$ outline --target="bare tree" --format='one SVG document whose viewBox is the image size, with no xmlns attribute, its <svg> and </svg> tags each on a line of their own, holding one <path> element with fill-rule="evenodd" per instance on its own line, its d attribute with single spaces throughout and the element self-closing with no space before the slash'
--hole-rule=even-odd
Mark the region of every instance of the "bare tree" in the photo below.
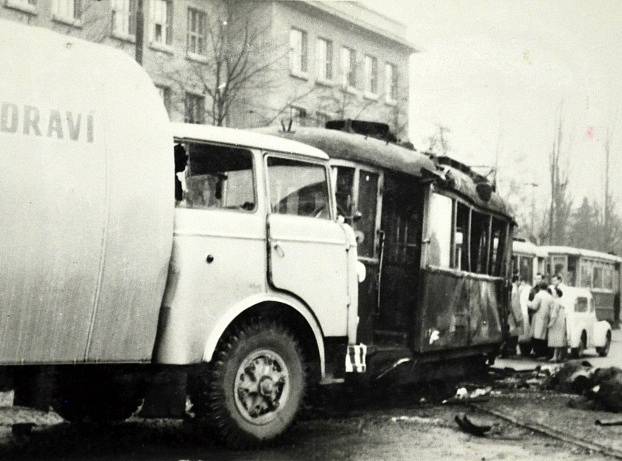
<svg viewBox="0 0 622 461">
<path fill-rule="evenodd" d="M 442 155 L 446 155 L 450 150 L 450 144 L 447 135 L 452 131 L 448 127 L 438 123 L 437 127 L 437 131 L 432 135 L 428 137 L 428 144 L 427 151 L 429 152 L 436 153 Z"/>
<path fill-rule="evenodd" d="M 287 56 L 288 48 L 287 43 L 275 43 L 270 33 L 269 24 L 260 20 L 261 16 L 254 11 L 262 6 L 261 2 L 246 2 L 242 0 L 229 0 L 213 6 L 215 11 L 209 13 L 206 20 L 207 40 L 207 51 L 204 60 L 164 71 L 163 73 L 179 86 L 182 94 L 188 87 L 192 87 L 207 97 L 205 112 L 209 123 L 220 126 L 224 125 L 235 104 L 241 100 L 276 88 L 277 84 L 274 73 L 275 67 Z"/>
<path fill-rule="evenodd" d="M 548 234 L 548 240 L 549 244 L 567 244 L 567 226 L 572 210 L 572 200 L 569 193 L 568 187 L 569 183 L 568 172 L 568 160 L 566 156 L 565 166 L 560 163 L 564 158 L 562 151 L 563 130 L 562 107 L 560 106 L 555 136 L 552 148 L 549 157 L 549 175 L 551 191 L 550 204 L 548 214 L 549 225 Z"/>
</svg>

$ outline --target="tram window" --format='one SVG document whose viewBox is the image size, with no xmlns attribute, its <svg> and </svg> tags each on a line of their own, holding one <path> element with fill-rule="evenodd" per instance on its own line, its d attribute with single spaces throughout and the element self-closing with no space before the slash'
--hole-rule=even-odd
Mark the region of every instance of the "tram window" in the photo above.
<svg viewBox="0 0 622 461">
<path fill-rule="evenodd" d="M 354 168 L 344 167 L 336 167 L 336 198 L 338 214 L 342 215 L 345 219 L 351 217 L 353 213 L 353 204 L 352 193 L 354 178 Z"/>
<path fill-rule="evenodd" d="M 488 272 L 491 275 L 499 275 L 502 273 L 503 263 L 505 256 L 506 232 L 506 223 L 496 218 L 492 218 L 492 243 L 490 253 L 490 262 Z"/>
<path fill-rule="evenodd" d="M 359 256 L 368 257 L 375 257 L 375 238 L 378 192 L 378 174 L 376 173 L 360 170 L 359 175 L 359 183 L 357 208 L 361 215 L 360 219 L 354 225 L 358 239 L 358 252 Z"/>
<path fill-rule="evenodd" d="M 592 284 L 592 275 L 591 266 L 590 262 L 583 260 L 580 265 L 581 267 L 581 287 L 591 288 Z"/>
<path fill-rule="evenodd" d="M 471 221 L 470 243 L 471 251 L 471 272 L 483 274 L 487 273 L 487 266 L 489 249 L 490 216 L 473 211 Z"/>
<path fill-rule="evenodd" d="M 519 275 L 520 279 L 526 281 L 530 284 L 532 284 L 533 278 L 533 258 L 531 257 L 521 256 L 520 258 Z"/>
<path fill-rule="evenodd" d="M 460 202 L 456 202 L 456 222 L 454 238 L 454 267 L 461 270 L 469 271 L 468 260 L 468 241 L 467 237 L 469 234 L 468 230 L 469 228 L 469 216 L 470 212 L 469 208 Z"/>
<path fill-rule="evenodd" d="M 612 290 L 613 288 L 613 283 L 612 270 L 610 267 L 606 267 L 604 270 L 603 280 L 604 279 L 603 287 L 606 289 Z"/>
<path fill-rule="evenodd" d="M 552 274 L 550 275 L 561 274 L 565 279 L 567 273 L 566 260 L 566 256 L 553 256 L 551 261 L 552 269 Z"/>
<path fill-rule="evenodd" d="M 451 198 L 435 193 L 431 195 L 429 208 L 430 230 L 429 239 L 430 239 L 428 259 L 428 264 L 444 267 L 450 267 L 451 244 L 453 201 Z"/>
<path fill-rule="evenodd" d="M 577 271 L 578 261 L 578 256 L 568 256 L 568 266 L 566 276 L 564 281 L 567 285 L 572 286 L 576 286 Z"/>
<path fill-rule="evenodd" d="M 603 288 L 603 268 L 596 265 L 593 269 L 593 288 Z"/>
</svg>

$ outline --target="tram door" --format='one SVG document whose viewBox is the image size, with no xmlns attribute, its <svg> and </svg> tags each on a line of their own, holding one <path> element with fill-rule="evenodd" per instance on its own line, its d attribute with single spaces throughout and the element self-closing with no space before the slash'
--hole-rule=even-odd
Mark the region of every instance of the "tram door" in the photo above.
<svg viewBox="0 0 622 461">
<path fill-rule="evenodd" d="M 334 169 L 334 177 L 338 211 L 354 229 L 358 244 L 358 253 L 359 259 L 366 267 L 366 278 L 359 286 L 359 324 L 357 336 L 361 342 L 373 343 L 374 322 L 378 312 L 378 291 L 380 255 L 380 236 L 378 232 L 381 207 L 382 173 L 369 167 L 359 165 L 348 162 L 340 162 Z"/>
<path fill-rule="evenodd" d="M 399 334 L 404 342 L 406 341 L 411 329 L 417 302 L 417 291 L 421 250 L 423 207 L 423 192 L 420 186 L 411 179 L 386 174 L 384 183 L 382 216 L 381 220 L 382 250 L 382 264 L 380 276 L 379 316 L 377 324 L 377 334 L 396 338 Z"/>
</svg>

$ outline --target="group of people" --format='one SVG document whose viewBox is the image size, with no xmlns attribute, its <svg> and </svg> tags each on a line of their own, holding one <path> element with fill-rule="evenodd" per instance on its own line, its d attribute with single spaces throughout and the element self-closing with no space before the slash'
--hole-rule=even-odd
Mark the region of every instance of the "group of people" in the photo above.
<svg viewBox="0 0 622 461">
<path fill-rule="evenodd" d="M 560 274 L 553 275 L 549 284 L 541 274 L 537 274 L 534 286 L 529 288 L 525 280 L 520 280 L 516 273 L 512 281 L 511 309 L 509 314 L 508 323 L 511 340 L 508 345 L 515 351 L 519 336 L 526 332 L 530 339 L 529 344 L 521 347 L 521 352 L 536 357 L 547 358 L 554 362 L 559 362 L 565 359 L 567 348 L 567 332 L 565 308 L 561 300 L 564 288 L 563 279 Z M 526 301 L 527 305 L 528 318 L 524 318 L 521 302 L 526 294 L 526 289 L 530 289 Z"/>
</svg>

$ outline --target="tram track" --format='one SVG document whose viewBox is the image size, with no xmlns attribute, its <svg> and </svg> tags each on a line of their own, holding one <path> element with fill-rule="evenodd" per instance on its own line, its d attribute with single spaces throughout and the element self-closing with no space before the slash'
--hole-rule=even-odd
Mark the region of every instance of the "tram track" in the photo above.
<svg viewBox="0 0 622 461">
<path fill-rule="evenodd" d="M 568 434 L 558 430 L 551 426 L 517 417 L 501 410 L 489 407 L 480 403 L 467 403 L 468 407 L 506 421 L 519 427 L 527 429 L 563 442 L 596 452 L 618 459 L 622 460 L 622 450 L 617 449 L 594 441 Z"/>
</svg>

